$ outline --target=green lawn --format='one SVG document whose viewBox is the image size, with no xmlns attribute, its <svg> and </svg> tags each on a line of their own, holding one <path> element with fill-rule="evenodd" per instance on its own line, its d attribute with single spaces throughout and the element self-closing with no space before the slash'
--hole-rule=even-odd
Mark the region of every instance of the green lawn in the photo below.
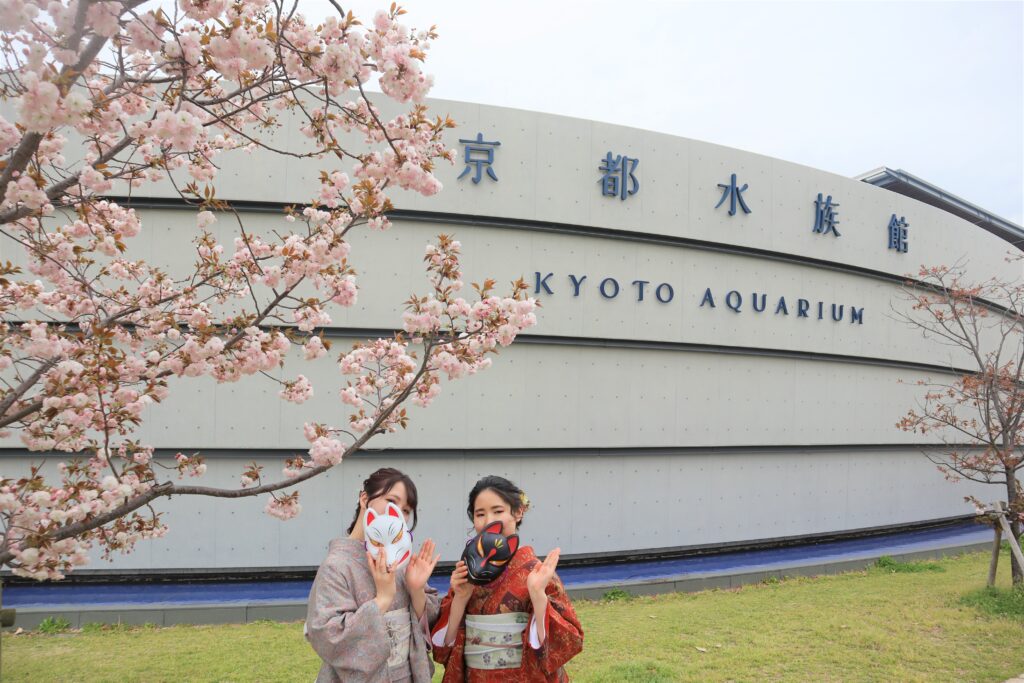
<svg viewBox="0 0 1024 683">
<path fill-rule="evenodd" d="M 988 594 L 983 588 L 989 558 L 985 552 L 940 561 L 934 571 L 902 571 L 901 565 L 814 579 L 794 579 L 739 589 L 576 604 L 586 635 L 585 651 L 570 664 L 570 675 L 577 681 L 629 682 L 694 681 L 1001 681 L 1024 672 L 1024 594 Z M 91 630 L 53 635 L 3 635 L 3 681 L 303 681 L 313 681 L 319 660 L 302 639 L 301 623 L 259 623 L 247 625 Z M 1001 561 L 1001 571 L 1008 567 L 1008 556 Z M 1001 587 L 1008 587 L 1007 576 L 1001 576 Z"/>
</svg>

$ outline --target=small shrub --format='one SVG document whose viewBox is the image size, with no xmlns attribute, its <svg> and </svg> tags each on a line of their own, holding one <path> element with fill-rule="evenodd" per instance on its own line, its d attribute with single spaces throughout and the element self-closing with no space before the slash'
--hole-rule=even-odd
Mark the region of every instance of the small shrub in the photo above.
<svg viewBox="0 0 1024 683">
<path fill-rule="evenodd" d="M 621 601 L 626 601 L 634 599 L 635 596 L 624 590 L 616 588 L 617 589 L 611 589 L 605 592 L 602 597 L 602 600 L 606 602 Z"/>
<path fill-rule="evenodd" d="M 39 624 L 38 629 L 39 632 L 47 634 L 52 634 L 61 633 L 68 630 L 71 626 L 70 622 L 65 617 L 47 617 Z"/>
<path fill-rule="evenodd" d="M 877 559 L 875 563 L 876 568 L 888 573 L 906 573 L 929 572 L 944 572 L 945 568 L 935 562 L 930 561 L 900 562 L 889 556 L 882 556 Z"/>
</svg>

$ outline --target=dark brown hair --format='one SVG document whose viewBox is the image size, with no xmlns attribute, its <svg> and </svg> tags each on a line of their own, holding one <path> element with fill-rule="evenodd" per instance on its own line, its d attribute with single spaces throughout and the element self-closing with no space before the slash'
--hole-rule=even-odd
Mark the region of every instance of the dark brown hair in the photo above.
<svg viewBox="0 0 1024 683">
<path fill-rule="evenodd" d="M 410 477 L 397 469 L 384 467 L 379 469 L 373 473 L 363 482 L 361 491 L 366 493 L 369 501 L 385 495 L 399 483 L 404 484 L 406 491 L 406 500 L 412 511 L 413 520 L 410 529 L 414 529 L 418 520 L 417 511 L 418 499 L 416 487 Z M 348 528 L 347 533 L 351 533 L 358 522 L 360 513 L 360 506 L 358 501 L 352 522 Z"/>
<path fill-rule="evenodd" d="M 512 482 L 502 477 L 494 475 L 490 475 L 482 478 L 476 483 L 469 495 L 467 514 L 470 520 L 473 520 L 475 501 L 478 495 L 485 490 L 492 490 L 509 506 L 513 515 L 521 511 L 525 511 L 529 506 L 524 492 Z M 521 520 L 516 524 L 517 530 L 521 523 Z"/>
</svg>

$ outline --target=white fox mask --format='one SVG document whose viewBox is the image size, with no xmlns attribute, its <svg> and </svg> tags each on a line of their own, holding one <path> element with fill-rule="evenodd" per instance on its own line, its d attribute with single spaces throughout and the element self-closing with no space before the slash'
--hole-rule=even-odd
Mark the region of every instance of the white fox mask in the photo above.
<svg viewBox="0 0 1024 683">
<path fill-rule="evenodd" d="M 407 527 L 405 518 L 400 509 L 393 502 L 388 502 L 384 514 L 377 514 L 372 508 L 367 507 L 363 519 L 365 547 L 375 559 L 383 548 L 387 563 L 399 567 L 410 559 L 412 547 L 412 533 Z"/>
</svg>

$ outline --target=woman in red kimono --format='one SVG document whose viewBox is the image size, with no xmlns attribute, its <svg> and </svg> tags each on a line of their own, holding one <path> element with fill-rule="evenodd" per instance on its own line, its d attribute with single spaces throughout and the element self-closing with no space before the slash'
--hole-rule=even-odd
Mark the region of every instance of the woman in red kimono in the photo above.
<svg viewBox="0 0 1024 683">
<path fill-rule="evenodd" d="M 541 562 L 528 545 L 515 549 L 502 574 L 486 585 L 475 585 L 469 581 L 469 569 L 461 559 L 451 577 L 451 588 L 442 602 L 440 615 L 432 634 L 434 660 L 446 667 L 442 683 L 561 683 L 569 680 L 563 666 L 583 649 L 582 627 L 560 580 L 555 573 L 560 551 L 557 547 Z M 497 531 L 497 522 L 510 547 L 519 542 L 515 534 L 529 505 L 525 493 L 511 482 L 501 477 L 489 476 L 479 480 L 470 493 L 467 512 L 477 532 Z"/>
</svg>

